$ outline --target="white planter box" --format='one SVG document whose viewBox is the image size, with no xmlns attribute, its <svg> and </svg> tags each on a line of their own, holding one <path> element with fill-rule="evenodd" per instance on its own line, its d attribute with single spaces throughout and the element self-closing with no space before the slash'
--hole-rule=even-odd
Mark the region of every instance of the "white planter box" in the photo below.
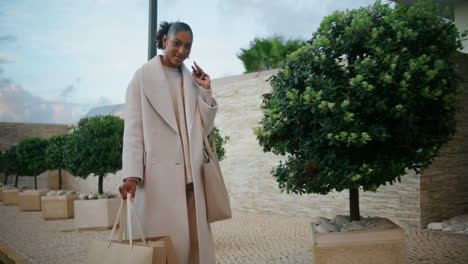
<svg viewBox="0 0 468 264">
<path fill-rule="evenodd" d="M 3 204 L 6 205 L 18 205 L 18 199 L 19 195 L 18 195 L 21 190 L 17 188 L 12 188 L 14 189 L 3 189 L 2 192 L 2 196 Z"/>
<path fill-rule="evenodd" d="M 22 211 L 40 211 L 41 209 L 41 197 L 45 195 L 46 195 L 47 191 L 43 191 L 36 190 L 32 191 L 24 191 L 19 193 L 18 196 L 18 201 L 19 209 Z"/>
<path fill-rule="evenodd" d="M 105 229 L 112 228 L 117 214 L 118 209 L 120 205 L 120 198 L 111 198 L 107 199 L 87 200 L 74 200 L 75 222 L 75 226 L 78 230 L 95 229 Z"/>
<path fill-rule="evenodd" d="M 370 231 L 341 232 L 331 233 L 322 233 L 312 232 L 313 243 L 312 254 L 312 264 L 339 264 L 348 263 L 371 264 L 379 263 L 380 264 L 400 264 L 407 263 L 407 258 L 405 238 L 405 231 L 401 228 L 390 229 Z"/>
<path fill-rule="evenodd" d="M 73 201 L 79 198 L 75 193 L 71 195 L 49 196 L 41 196 L 41 205 L 42 215 L 43 219 L 66 219 L 74 217 L 74 205 Z"/>
</svg>

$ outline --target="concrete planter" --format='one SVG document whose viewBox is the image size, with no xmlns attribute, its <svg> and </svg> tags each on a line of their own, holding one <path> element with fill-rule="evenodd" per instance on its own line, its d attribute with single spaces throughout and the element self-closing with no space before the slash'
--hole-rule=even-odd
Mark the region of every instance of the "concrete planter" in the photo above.
<svg viewBox="0 0 468 264">
<path fill-rule="evenodd" d="M 370 231 L 341 232 L 331 233 L 318 233 L 314 231 L 312 233 L 313 244 L 312 249 L 312 264 L 337 264 L 348 263 L 371 264 L 379 263 L 380 264 L 400 264 L 407 263 L 407 258 L 405 238 L 405 231 L 401 228 L 390 229 Z"/>
<path fill-rule="evenodd" d="M 0 188 L 0 201 L 3 201 L 3 194 L 2 191 L 3 193 L 3 188 Z"/>
<path fill-rule="evenodd" d="M 120 203 L 120 198 L 109 198 L 107 199 L 85 200 L 75 200 L 74 203 L 75 222 L 75 226 L 78 230 L 95 229 L 107 229 L 112 228 L 115 220 Z"/>
<path fill-rule="evenodd" d="M 47 191 L 43 191 L 36 190 L 32 191 L 28 191 L 20 192 L 18 196 L 18 201 L 19 209 L 22 211 L 40 211 L 41 209 L 41 197 L 45 195 L 46 195 Z"/>
<path fill-rule="evenodd" d="M 66 219 L 74 217 L 74 200 L 78 199 L 78 196 L 74 194 L 70 195 L 50 196 L 41 196 L 41 205 L 42 215 L 43 219 Z"/>
<path fill-rule="evenodd" d="M 19 193 L 23 190 L 21 190 L 17 188 L 13 188 L 9 189 L 3 189 L 2 192 L 2 196 L 3 204 L 6 205 L 18 205 L 18 201 Z"/>
</svg>

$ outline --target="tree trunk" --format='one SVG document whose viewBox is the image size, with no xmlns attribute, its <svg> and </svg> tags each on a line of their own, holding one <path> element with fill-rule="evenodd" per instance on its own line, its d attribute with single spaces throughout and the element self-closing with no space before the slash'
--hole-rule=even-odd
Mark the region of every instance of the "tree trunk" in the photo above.
<svg viewBox="0 0 468 264">
<path fill-rule="evenodd" d="M 60 169 L 59 169 L 58 184 L 58 189 L 61 190 L 62 190 L 62 173 L 61 175 L 62 170 Z"/>
<path fill-rule="evenodd" d="M 357 188 L 351 188 L 349 189 L 350 197 L 350 221 L 359 221 L 360 219 L 359 199 L 359 189 Z"/>
<path fill-rule="evenodd" d="M 7 185 L 8 177 L 9 175 L 6 173 L 5 172 L 4 185 Z"/>
<path fill-rule="evenodd" d="M 37 190 L 37 176 L 34 176 L 34 189 Z"/>
<path fill-rule="evenodd" d="M 98 190 L 99 194 L 103 194 L 103 183 L 104 175 L 99 175 L 98 188 Z"/>
<path fill-rule="evenodd" d="M 16 175 L 14 187 L 18 187 L 18 180 L 19 176 L 17 173 Z"/>
</svg>

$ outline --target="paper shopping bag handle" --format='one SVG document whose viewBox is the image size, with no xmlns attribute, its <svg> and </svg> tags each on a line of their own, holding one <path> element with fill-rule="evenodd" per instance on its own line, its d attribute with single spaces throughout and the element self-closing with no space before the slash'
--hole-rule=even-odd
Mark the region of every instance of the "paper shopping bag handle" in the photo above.
<svg viewBox="0 0 468 264">
<path fill-rule="evenodd" d="M 121 225 L 120 230 L 125 230 L 123 229 L 127 228 L 129 237 L 130 246 L 132 247 L 133 245 L 133 234 L 131 222 L 131 218 L 132 212 L 134 216 L 137 228 L 141 236 L 143 242 L 147 244 L 146 237 L 143 232 L 143 231 L 140 220 L 136 211 L 134 203 L 131 198 L 132 198 L 132 196 L 129 192 L 127 195 L 127 224 L 124 226 L 120 220 L 122 212 L 122 208 L 124 207 L 124 200 L 122 197 L 121 201 L 111 233 L 108 242 L 108 247 L 110 246 L 112 239 L 116 229 L 117 224 L 120 222 Z"/>
</svg>

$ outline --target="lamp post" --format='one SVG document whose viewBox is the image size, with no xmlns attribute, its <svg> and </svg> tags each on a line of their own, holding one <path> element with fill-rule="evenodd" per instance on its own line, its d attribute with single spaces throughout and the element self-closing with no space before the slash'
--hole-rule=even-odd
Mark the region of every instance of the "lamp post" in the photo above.
<svg viewBox="0 0 468 264">
<path fill-rule="evenodd" d="M 149 0 L 149 17 L 148 38 L 148 60 L 152 59 L 156 55 L 157 51 L 156 46 L 156 40 L 157 20 L 157 0 Z"/>
</svg>

